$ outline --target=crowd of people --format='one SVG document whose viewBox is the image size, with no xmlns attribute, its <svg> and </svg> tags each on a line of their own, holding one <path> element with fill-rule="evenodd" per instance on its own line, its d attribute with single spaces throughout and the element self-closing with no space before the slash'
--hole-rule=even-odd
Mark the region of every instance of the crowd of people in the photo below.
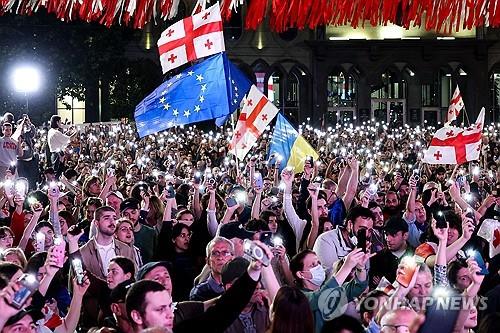
<svg viewBox="0 0 500 333">
<path fill-rule="evenodd" d="M 235 159 L 227 148 L 232 136 L 231 127 L 205 132 L 194 126 L 176 128 L 140 139 L 132 123 L 122 122 L 76 126 L 63 125 L 59 116 L 52 116 L 47 126 L 35 127 L 26 114 L 17 121 L 11 113 L 3 116 L 0 143 L 0 220 L 0 332 L 240 332 L 244 333 L 361 332 L 500 332 L 500 264 L 494 248 L 500 247 L 500 231 L 488 242 L 484 229 L 493 228 L 500 218 L 500 144 L 496 125 L 485 127 L 481 159 L 458 167 L 422 164 L 421 157 L 435 129 L 418 127 L 392 128 L 386 124 L 373 122 L 316 129 L 307 124 L 300 125 L 300 132 L 319 154 L 317 161 L 307 155 L 300 170 L 287 166 L 282 156 L 268 151 L 273 128 L 264 133 L 243 162 Z"/>
</svg>

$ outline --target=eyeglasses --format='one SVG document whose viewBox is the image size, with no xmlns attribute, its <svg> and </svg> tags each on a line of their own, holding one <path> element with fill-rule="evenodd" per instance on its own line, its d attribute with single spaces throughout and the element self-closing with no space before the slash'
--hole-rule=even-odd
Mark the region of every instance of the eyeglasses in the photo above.
<svg viewBox="0 0 500 333">
<path fill-rule="evenodd" d="M 184 239 L 186 238 L 190 238 L 192 235 L 191 231 L 190 233 L 182 233 L 178 236 Z"/>
<path fill-rule="evenodd" d="M 216 257 L 227 257 L 231 255 L 232 255 L 232 253 L 228 251 L 212 251 L 211 254 L 211 256 Z"/>
<path fill-rule="evenodd" d="M 410 331 L 408 326 L 406 325 L 383 325 L 382 328 L 386 327 L 389 328 L 390 332 L 405 333 L 409 333 Z"/>
</svg>

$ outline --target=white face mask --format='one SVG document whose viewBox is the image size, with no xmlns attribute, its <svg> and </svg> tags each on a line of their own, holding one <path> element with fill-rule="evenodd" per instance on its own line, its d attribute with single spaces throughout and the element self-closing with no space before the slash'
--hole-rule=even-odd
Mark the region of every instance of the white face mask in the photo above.
<svg viewBox="0 0 500 333">
<path fill-rule="evenodd" d="M 310 274 L 311 272 L 312 277 L 309 281 L 315 285 L 317 286 L 321 286 L 325 280 L 326 278 L 326 273 L 324 269 L 321 264 L 320 264 L 309 270 Z"/>
</svg>

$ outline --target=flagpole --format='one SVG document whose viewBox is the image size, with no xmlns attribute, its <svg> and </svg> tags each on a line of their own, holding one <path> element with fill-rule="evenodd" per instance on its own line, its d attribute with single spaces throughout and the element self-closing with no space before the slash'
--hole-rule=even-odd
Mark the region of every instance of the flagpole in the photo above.
<svg viewBox="0 0 500 333">
<path fill-rule="evenodd" d="M 237 154 L 237 144 L 234 145 L 235 158 L 236 176 L 236 181 L 238 180 L 240 171 L 239 170 L 239 166 Z M 233 137 L 234 137 L 235 128 L 234 111 L 231 115 L 231 122 Z"/>
<path fill-rule="evenodd" d="M 454 183 L 453 182 L 454 177 L 458 169 L 459 165 L 460 164 L 456 164 L 451 175 L 449 179 L 450 184 Z"/>
</svg>

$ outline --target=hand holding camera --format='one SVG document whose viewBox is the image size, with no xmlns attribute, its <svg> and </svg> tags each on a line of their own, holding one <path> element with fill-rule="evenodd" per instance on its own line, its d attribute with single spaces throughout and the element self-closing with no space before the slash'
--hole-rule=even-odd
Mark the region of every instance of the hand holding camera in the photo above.
<svg viewBox="0 0 500 333">
<path fill-rule="evenodd" d="M 272 251 L 269 248 L 269 247 L 260 241 L 255 240 L 253 241 L 246 239 L 243 245 L 244 253 L 251 257 L 253 259 L 250 265 L 249 269 L 256 271 L 260 271 L 263 265 L 267 267 L 270 263 L 273 257 Z"/>
</svg>

